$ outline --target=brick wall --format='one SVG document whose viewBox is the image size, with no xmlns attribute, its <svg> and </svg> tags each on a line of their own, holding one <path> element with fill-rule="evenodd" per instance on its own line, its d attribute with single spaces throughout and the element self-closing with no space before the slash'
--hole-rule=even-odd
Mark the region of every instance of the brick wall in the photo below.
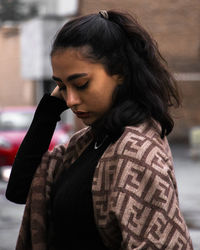
<svg viewBox="0 0 200 250">
<path fill-rule="evenodd" d="M 20 69 L 20 47 L 19 40 L 20 36 L 18 28 L 10 26 L 8 27 L 0 27 L 0 48 L 1 52 L 0 61 L 0 107 L 5 106 L 28 105 L 32 105 L 34 102 L 34 85 L 32 82 L 26 81 L 21 78 Z"/>
<path fill-rule="evenodd" d="M 173 110 L 173 115 L 175 123 L 174 129 L 170 136 L 169 137 L 170 140 L 175 141 L 185 142 L 189 142 L 189 137 L 190 129 L 195 126 L 200 126 L 200 81 L 185 81 L 181 82 L 180 80 L 179 85 L 179 87 L 181 91 L 182 95 L 182 107 L 177 110 Z"/>
<path fill-rule="evenodd" d="M 98 13 L 99 10 L 104 9 L 115 9 L 128 11 L 136 17 L 139 21 L 153 36 L 158 43 L 161 51 L 175 71 L 180 71 L 182 70 L 187 71 L 200 71 L 200 5 L 199 0 L 167 0 L 163 1 L 147 0 L 108 0 L 110 1 L 102 0 L 95 1 L 91 0 L 81 0 L 80 13 L 83 14 L 94 12 Z"/>
<path fill-rule="evenodd" d="M 152 32 L 159 45 L 161 51 L 164 55 L 174 71 L 200 71 L 200 52 L 199 48 L 200 44 L 200 5 L 198 0 L 190 1 L 186 0 L 180 1 L 171 1 L 163 1 L 161 5 L 159 10 L 159 5 L 157 5 L 157 11 L 155 10 L 153 14 L 153 18 L 152 25 L 148 26 Z"/>
</svg>

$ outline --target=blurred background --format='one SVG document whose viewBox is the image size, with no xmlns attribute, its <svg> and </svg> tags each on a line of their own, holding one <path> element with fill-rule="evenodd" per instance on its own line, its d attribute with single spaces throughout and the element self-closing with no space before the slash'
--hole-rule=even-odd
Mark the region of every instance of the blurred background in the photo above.
<svg viewBox="0 0 200 250">
<path fill-rule="evenodd" d="M 4 196 L 11 164 L 18 147 L 30 123 L 35 108 L 44 93 L 51 91 L 54 85 L 51 79 L 52 74 L 49 54 L 54 36 L 58 29 L 67 21 L 76 16 L 98 11 L 102 9 L 114 9 L 128 11 L 135 16 L 154 38 L 157 42 L 161 52 L 178 82 L 183 101 L 182 107 L 178 110 L 172 110 L 175 121 L 175 127 L 169 138 L 170 143 L 174 157 L 175 169 L 179 191 L 180 206 L 189 228 L 195 249 L 200 249 L 200 0 L 167 0 L 163 1 L 147 0 L 97 0 L 55 0 L 0 0 L 0 172 L 1 176 L 0 185 L 0 250 L 10 250 L 14 249 L 23 210 L 23 206 L 13 204 L 6 200 Z M 68 111 L 63 114 L 62 120 L 56 129 L 55 136 L 52 142 L 52 147 L 58 143 L 67 142 L 71 134 L 82 127 L 81 122 L 73 117 L 72 112 Z"/>
</svg>

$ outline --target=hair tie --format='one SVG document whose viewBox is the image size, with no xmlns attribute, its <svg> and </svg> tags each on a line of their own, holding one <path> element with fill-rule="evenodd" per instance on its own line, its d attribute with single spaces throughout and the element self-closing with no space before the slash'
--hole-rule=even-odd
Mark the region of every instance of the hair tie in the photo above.
<svg viewBox="0 0 200 250">
<path fill-rule="evenodd" d="M 103 10 L 99 11 L 100 16 L 103 18 L 108 20 L 109 18 L 108 12 L 106 10 Z"/>
</svg>

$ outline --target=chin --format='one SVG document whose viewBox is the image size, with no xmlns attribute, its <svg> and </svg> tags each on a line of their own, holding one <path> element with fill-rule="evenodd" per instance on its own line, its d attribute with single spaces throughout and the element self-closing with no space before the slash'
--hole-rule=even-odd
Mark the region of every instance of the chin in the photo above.
<svg viewBox="0 0 200 250">
<path fill-rule="evenodd" d="M 95 122 L 90 121 L 82 120 L 82 123 L 87 126 L 93 126 L 91 125 Z"/>
<path fill-rule="evenodd" d="M 83 124 L 87 126 L 95 126 L 93 127 L 98 126 L 100 119 L 82 119 Z"/>
</svg>

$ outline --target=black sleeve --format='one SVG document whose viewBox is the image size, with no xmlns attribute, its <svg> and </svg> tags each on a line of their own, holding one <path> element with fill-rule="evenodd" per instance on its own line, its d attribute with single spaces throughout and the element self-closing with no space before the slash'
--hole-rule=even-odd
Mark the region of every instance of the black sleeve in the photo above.
<svg viewBox="0 0 200 250">
<path fill-rule="evenodd" d="M 55 97 L 45 94 L 41 100 L 37 108 L 32 122 L 28 131 L 21 144 L 12 167 L 11 173 L 7 187 L 6 194 L 6 198 L 11 201 L 17 203 L 21 204 L 25 204 L 31 183 L 35 172 L 39 164 L 44 153 L 47 151 L 57 123 L 60 119 L 60 115 L 63 111 L 67 109 L 65 102 Z"/>
</svg>

